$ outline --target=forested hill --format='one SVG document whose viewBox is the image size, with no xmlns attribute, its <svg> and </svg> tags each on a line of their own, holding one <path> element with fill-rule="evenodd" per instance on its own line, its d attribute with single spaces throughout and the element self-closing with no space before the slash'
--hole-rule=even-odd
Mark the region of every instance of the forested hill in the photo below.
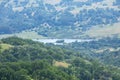
<svg viewBox="0 0 120 80">
<path fill-rule="evenodd" d="M 29 40 L 25 40 L 20 38 L 14 37 L 9 37 L 11 38 L 2 39 L 0 42 L 0 80 L 119 80 L 120 78 L 120 70 L 114 67 L 112 67 L 106 66 L 102 64 L 95 60 L 90 59 L 86 59 L 82 57 L 80 53 L 78 53 L 68 50 L 66 50 L 56 46 L 50 46 L 40 43 Z"/>
<path fill-rule="evenodd" d="M 65 38 L 77 38 L 86 37 L 83 32 L 92 28 L 92 27 L 96 27 L 100 26 L 100 28 L 102 27 L 106 27 L 107 24 L 112 25 L 120 22 L 120 4 L 119 0 L 0 0 L 0 24 L 0 34 L 9 34 L 19 32 L 26 30 L 34 31 L 41 35 L 45 37 Z M 62 33 L 66 33 L 67 34 L 62 34 Z M 111 33 L 113 32 L 109 32 L 107 33 Z M 117 29 L 116 27 L 113 28 Z M 103 29 L 102 29 L 103 31 L 105 30 Z M 61 36 L 60 34 L 61 32 Z"/>
<path fill-rule="evenodd" d="M 60 46 L 62 47 L 62 48 L 79 52 L 81 52 L 82 55 L 86 57 L 87 56 L 89 58 L 93 58 L 93 59 L 95 58 L 100 59 L 98 60 L 105 64 L 109 65 L 113 65 L 119 67 L 120 67 L 120 38 L 115 38 L 117 37 L 111 38 L 113 37 L 108 37 L 106 38 L 105 38 L 93 41 L 87 42 L 76 42 Z"/>
</svg>

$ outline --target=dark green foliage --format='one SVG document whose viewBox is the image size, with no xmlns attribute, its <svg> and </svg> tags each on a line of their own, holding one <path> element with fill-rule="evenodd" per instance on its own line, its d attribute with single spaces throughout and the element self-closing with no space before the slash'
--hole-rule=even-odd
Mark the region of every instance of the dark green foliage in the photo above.
<svg viewBox="0 0 120 80">
<path fill-rule="evenodd" d="M 0 67 L 7 66 L 7 68 L 0 68 L 0 80 L 4 80 L 2 79 L 7 80 L 32 80 L 30 79 L 39 80 L 73 80 L 71 76 L 55 67 L 54 67 L 47 62 L 43 60 L 39 61 L 35 61 L 30 63 L 24 62 L 7 63 L 2 63 L 4 64 L 0 65 Z M 16 66 L 20 68 L 18 69 L 14 69 Z"/>
<path fill-rule="evenodd" d="M 94 59 L 96 58 L 103 63 L 110 65 L 112 65 L 120 67 L 120 39 L 118 38 L 113 37 L 115 38 L 108 38 L 110 37 L 102 39 L 101 39 L 93 41 L 87 42 L 76 42 L 69 44 L 61 46 L 62 48 L 71 50 L 79 52 L 81 52 L 81 53 L 80 55 L 84 57 L 86 57 L 90 59 Z"/>
<path fill-rule="evenodd" d="M 16 37 L 10 37 L 8 38 L 2 39 L 2 42 L 5 43 L 10 44 L 16 46 L 21 45 L 34 44 L 38 44 L 32 41 L 33 40 L 24 39 Z M 39 42 L 39 44 L 40 44 L 40 43 Z M 42 47 L 42 44 L 41 45 Z"/>
<path fill-rule="evenodd" d="M 77 53 L 67 50 L 61 48 L 53 45 L 46 45 L 36 42 L 34 42 L 30 40 L 26 40 L 15 37 L 10 38 L 2 39 L 3 44 L 4 43 L 10 44 L 14 47 L 12 47 L 9 49 L 2 52 L 1 51 L 0 58 L 0 80 L 111 80 L 111 79 L 115 80 L 119 80 L 120 78 L 120 71 L 118 68 L 108 67 L 102 64 L 97 61 L 91 59 L 91 60 L 86 59 L 82 57 L 80 53 Z M 65 68 L 66 67 L 58 67 L 54 66 L 54 61 L 59 61 L 63 62 L 64 61 L 70 64 L 69 67 Z M 21 42 L 18 42 L 19 41 Z"/>
</svg>

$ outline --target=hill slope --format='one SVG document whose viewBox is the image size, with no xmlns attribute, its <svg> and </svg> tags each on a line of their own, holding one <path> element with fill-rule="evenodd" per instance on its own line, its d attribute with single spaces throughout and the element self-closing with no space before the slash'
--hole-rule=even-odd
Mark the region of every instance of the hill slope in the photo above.
<svg viewBox="0 0 120 80">
<path fill-rule="evenodd" d="M 16 37 L 12 37 L 10 38 L 2 39 L 2 43 L 12 45 L 13 47 L 2 52 L 0 52 L 0 79 L 15 80 L 88 80 L 86 79 L 90 80 L 94 79 L 95 80 L 103 79 L 101 80 L 110 80 L 108 79 L 119 80 L 120 78 L 120 70 L 116 68 L 111 67 L 107 67 L 96 61 L 87 59 L 81 57 L 79 53 L 77 53 L 63 49 L 59 47 L 55 46 L 47 46 L 41 43 L 30 41 L 32 40 L 24 40 Z M 62 64 L 67 65 L 67 67 L 63 66 L 60 65 Z M 56 63 L 57 61 L 57 65 Z"/>
<path fill-rule="evenodd" d="M 120 67 L 120 38 L 116 38 L 116 35 L 114 38 L 108 37 L 103 39 L 95 40 L 97 41 L 83 42 L 75 42 L 70 44 L 62 45 L 61 48 L 62 46 L 65 50 L 65 48 L 69 50 L 78 51 L 76 52 L 81 52 L 81 54 L 82 56 L 94 59 L 96 58 L 97 59 L 103 63 L 107 65 L 111 65 L 114 66 L 112 65 L 119 67 Z"/>
<path fill-rule="evenodd" d="M 118 0 L 84 0 L 86 1 L 80 0 L 51 0 L 53 1 L 45 0 L 0 0 L 0 24 L 0 34 L 6 34 L 20 32 L 24 30 L 31 30 L 35 31 L 40 35 L 47 37 L 66 38 L 64 37 L 71 38 L 80 38 L 83 36 L 84 38 L 83 32 L 90 29 L 92 27 L 98 25 L 103 25 L 112 24 L 116 23 L 120 21 L 120 4 Z M 58 35 L 61 33 L 67 33 L 65 34 Z"/>
</svg>

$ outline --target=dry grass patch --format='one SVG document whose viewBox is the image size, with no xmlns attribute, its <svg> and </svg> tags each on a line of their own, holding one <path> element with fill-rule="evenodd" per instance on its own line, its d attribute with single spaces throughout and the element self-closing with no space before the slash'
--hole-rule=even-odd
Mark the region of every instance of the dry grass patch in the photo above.
<svg viewBox="0 0 120 80">
<path fill-rule="evenodd" d="M 59 67 L 63 67 L 67 68 L 71 65 L 65 62 L 54 61 L 54 66 Z"/>
<path fill-rule="evenodd" d="M 1 48 L 0 49 L 1 53 L 2 52 L 14 46 L 11 45 L 2 43 L 0 45 Z"/>
</svg>

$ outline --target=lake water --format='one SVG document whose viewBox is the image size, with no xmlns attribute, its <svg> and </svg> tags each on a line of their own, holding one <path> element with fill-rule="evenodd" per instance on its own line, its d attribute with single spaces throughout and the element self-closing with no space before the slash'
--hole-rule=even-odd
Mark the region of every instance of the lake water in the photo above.
<svg viewBox="0 0 120 80">
<path fill-rule="evenodd" d="M 62 43 L 57 43 L 57 41 L 61 41 L 64 40 L 64 43 L 68 43 L 77 42 L 75 41 L 80 42 L 86 42 L 93 41 L 93 39 L 33 39 L 33 41 L 36 41 L 44 43 L 48 43 L 59 44 L 64 44 Z"/>
</svg>

